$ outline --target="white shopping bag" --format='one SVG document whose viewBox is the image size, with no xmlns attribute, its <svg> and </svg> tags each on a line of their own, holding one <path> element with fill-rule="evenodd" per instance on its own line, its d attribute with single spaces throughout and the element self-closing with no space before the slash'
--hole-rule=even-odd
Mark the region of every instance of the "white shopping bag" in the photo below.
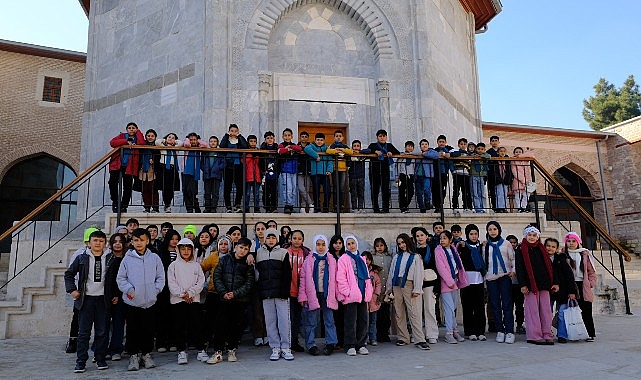
<svg viewBox="0 0 641 380">
<path fill-rule="evenodd" d="M 588 338 L 588 334 L 582 318 L 581 311 L 576 300 L 568 300 L 568 307 L 563 311 L 564 315 L 565 323 L 567 331 L 568 340 L 572 341 L 583 340 Z"/>
</svg>

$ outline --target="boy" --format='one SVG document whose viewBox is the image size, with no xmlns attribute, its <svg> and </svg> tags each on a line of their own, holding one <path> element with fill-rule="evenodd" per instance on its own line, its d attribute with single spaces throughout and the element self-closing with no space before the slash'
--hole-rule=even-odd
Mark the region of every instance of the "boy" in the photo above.
<svg viewBox="0 0 641 380">
<path fill-rule="evenodd" d="M 330 156 L 326 155 L 320 156 L 319 152 L 325 153 L 328 148 L 325 144 L 325 135 L 322 133 L 316 133 L 314 143 L 307 145 L 303 151 L 311 157 L 311 174 L 313 189 L 313 203 L 317 206 L 314 210 L 315 214 L 321 212 L 320 193 L 320 187 L 323 187 L 324 198 L 322 206 L 322 210 L 325 214 L 329 212 L 329 205 L 331 194 L 329 177 L 333 171 L 333 161 Z"/>
<path fill-rule="evenodd" d="M 354 157 L 352 156 L 348 164 L 349 189 L 351 197 L 351 208 L 353 212 L 360 213 L 364 212 L 365 205 L 364 194 L 365 185 L 366 157 Z M 361 149 L 361 140 L 354 140 L 352 143 L 352 150 L 354 155 L 370 153 L 368 149 Z"/>
<path fill-rule="evenodd" d="M 195 226 L 190 224 L 185 226 L 182 232 L 183 237 L 190 239 L 193 243 L 195 241 L 197 233 L 197 230 Z"/>
<path fill-rule="evenodd" d="M 126 221 L 125 225 L 127 230 L 126 239 L 127 237 L 127 241 L 128 245 L 131 242 L 132 236 L 133 231 L 140 227 L 140 225 L 139 221 L 135 218 L 130 218 Z"/>
<path fill-rule="evenodd" d="M 223 188 L 225 206 L 228 214 L 232 212 L 231 198 L 232 188 L 235 184 L 236 189 L 233 212 L 242 212 L 240 207 L 243 194 L 242 191 L 243 182 L 245 178 L 243 171 L 243 166 L 241 160 L 242 153 L 226 153 L 225 158 L 225 168 L 223 174 L 224 190 Z M 228 130 L 219 144 L 220 148 L 231 149 L 247 149 L 248 145 L 247 141 L 239 132 L 239 127 L 235 124 L 230 124 Z"/>
<path fill-rule="evenodd" d="M 476 147 L 476 156 L 477 160 L 472 161 L 470 169 L 471 191 L 473 201 L 473 205 L 476 213 L 485 213 L 484 207 L 485 201 L 484 183 L 488 174 L 488 165 L 485 159 L 489 159 L 491 156 L 485 152 L 485 143 L 479 142 Z"/>
<path fill-rule="evenodd" d="M 160 239 L 161 241 L 164 240 L 165 236 L 165 235 L 168 231 L 173 229 L 173 224 L 170 222 L 166 222 L 168 221 L 161 223 L 160 235 Z"/>
<path fill-rule="evenodd" d="M 201 155 L 200 151 L 194 150 L 188 150 L 179 162 L 181 173 L 183 196 L 187 213 L 200 213 L 201 211 L 197 197 L 198 191 L 198 181 L 200 180 L 201 164 Z M 205 148 L 206 144 L 201 140 L 199 135 L 193 132 L 188 134 L 184 144 L 185 147 L 192 148 Z"/>
<path fill-rule="evenodd" d="M 77 346 L 77 358 L 74 373 L 80 373 L 85 372 L 92 326 L 94 326 L 95 338 L 95 352 L 96 363 L 99 370 L 104 370 L 108 368 L 105 358 L 107 349 L 109 332 L 108 317 L 109 304 L 114 301 L 111 296 L 110 285 L 105 283 L 105 274 L 111 261 L 111 253 L 104 254 L 106 243 L 106 235 L 101 231 L 93 231 L 89 237 L 89 251 L 78 255 L 64 274 L 66 292 L 70 294 L 74 300 L 74 308 L 78 310 L 79 332 Z M 78 283 L 76 287 L 75 278 L 78 274 Z"/>
<path fill-rule="evenodd" d="M 415 161 L 416 160 L 408 158 L 406 159 L 397 159 L 396 165 L 397 171 L 397 177 L 395 183 L 399 188 L 399 206 L 401 213 L 409 213 L 409 208 L 414 192 L 414 183 Z M 405 152 L 402 154 L 412 154 L 414 150 L 414 143 L 408 140 L 405 144 Z"/>
<path fill-rule="evenodd" d="M 149 231 L 150 236 L 150 240 L 149 247 L 152 252 L 157 253 L 159 252 L 161 241 L 158 237 L 159 236 L 158 229 L 157 225 L 151 224 L 153 225 L 148 225 L 146 229 Z"/>
<path fill-rule="evenodd" d="M 270 360 L 275 361 L 282 357 L 286 360 L 294 360 L 291 350 L 291 332 L 289 299 L 291 280 L 291 268 L 288 251 L 278 245 L 278 233 L 276 229 L 268 228 L 265 232 L 265 242 L 257 251 L 255 264 L 258 275 L 257 287 L 259 296 L 262 302 L 269 341 L 272 352 Z"/>
<path fill-rule="evenodd" d="M 487 179 L 488 193 L 490 201 L 490 207 L 495 210 L 497 206 L 496 205 L 496 193 L 495 189 L 496 183 L 494 172 L 496 168 L 496 163 L 491 161 L 488 164 L 488 170 Z M 494 135 L 490 137 L 490 142 L 491 148 L 487 149 L 486 153 L 491 157 L 498 157 L 498 151 L 500 144 L 500 140 L 499 136 Z"/>
<path fill-rule="evenodd" d="M 420 153 L 421 158 L 415 162 L 415 188 L 417 196 L 417 204 L 421 213 L 426 213 L 428 209 L 432 208 L 432 202 L 431 181 L 434 174 L 434 160 L 438 159 L 439 153 L 429 147 L 429 142 L 425 139 L 421 139 L 419 143 Z"/>
<path fill-rule="evenodd" d="M 344 197 L 345 186 L 347 182 L 347 163 L 345 156 L 353 155 L 353 150 L 343 143 L 344 137 L 342 130 L 336 130 L 334 133 L 334 143 L 327 149 L 327 153 L 329 154 L 338 156 L 337 166 L 334 177 L 334 197 L 335 201 L 338 200 L 338 207 L 336 207 L 337 212 L 345 206 Z M 335 186 L 337 182 L 339 186 Z"/>
<path fill-rule="evenodd" d="M 389 213 L 390 199 L 391 190 L 390 189 L 390 167 L 393 163 L 392 154 L 401 154 L 391 143 L 387 143 L 387 132 L 381 129 L 376 132 L 377 142 L 369 144 L 368 148 L 370 151 L 376 153 L 377 159 L 372 160 L 370 166 L 370 173 L 371 195 L 372 205 L 375 213 L 381 213 L 378 200 L 379 196 L 379 192 L 382 192 L 382 213 Z"/>
<path fill-rule="evenodd" d="M 309 156 L 303 152 L 304 148 L 308 145 L 309 134 L 305 131 L 301 131 L 299 134 L 299 141 L 297 145 L 301 148 L 301 152 L 299 152 L 298 157 L 297 183 L 298 193 L 302 202 L 301 205 L 300 212 L 303 213 L 307 212 L 307 208 L 311 212 L 314 207 L 312 199 L 309 194 L 309 186 L 311 183 L 310 172 L 311 174 L 311 164 Z"/>
<path fill-rule="evenodd" d="M 450 153 L 451 147 L 447 146 L 447 141 L 445 135 L 439 135 L 437 139 L 437 147 L 434 149 L 439 153 L 438 166 L 438 170 L 435 170 L 435 177 L 431 184 L 433 203 L 435 208 L 435 212 L 440 213 L 443 207 L 449 179 L 449 172 L 454 169 L 452 161 L 445 159 L 451 157 Z"/>
<path fill-rule="evenodd" d="M 452 243 L 455 247 L 456 246 L 463 240 L 462 237 L 462 228 L 459 224 L 455 224 L 451 226 L 451 231 L 453 239 L 452 238 Z"/>
<path fill-rule="evenodd" d="M 138 150 L 124 148 L 118 150 L 110 157 L 109 170 L 109 178 L 108 182 L 112 207 L 112 212 L 117 213 L 117 212 L 126 213 L 131 197 L 134 177 L 138 175 L 138 171 L 140 167 L 139 157 L 140 155 Z M 134 145 L 145 145 L 145 140 L 143 134 L 138 129 L 136 123 L 131 122 L 127 124 L 125 133 L 120 133 L 110 141 L 111 148 L 130 147 Z M 118 201 L 119 183 L 122 178 L 122 198 L 120 198 L 120 209 L 118 209 Z"/>
<path fill-rule="evenodd" d="M 201 168 L 203 172 L 204 188 L 204 213 L 216 213 L 219 199 L 220 185 L 222 180 L 225 163 L 223 155 L 215 151 L 202 152 L 202 163 Z M 218 147 L 219 141 L 216 136 L 211 136 L 209 139 L 209 147 L 215 149 Z"/>
<path fill-rule="evenodd" d="M 292 142 L 293 132 L 290 128 L 284 128 L 282 135 L 284 141 L 278 145 L 278 154 L 286 158 L 280 162 L 280 170 L 279 185 L 284 203 L 284 210 L 285 214 L 292 214 L 296 200 L 296 176 L 298 169 L 298 158 L 296 154 L 301 152 L 302 148 Z"/>
<path fill-rule="evenodd" d="M 277 159 L 274 156 L 270 155 L 260 161 L 261 165 L 261 169 L 264 173 L 263 182 L 264 186 L 263 191 L 263 203 L 267 213 L 276 212 L 278 204 L 278 192 L 279 170 Z M 275 136 L 273 132 L 269 131 L 264 133 L 264 141 L 259 148 L 262 150 L 278 151 L 278 146 L 275 142 Z"/>
<path fill-rule="evenodd" d="M 165 271 L 160 256 L 151 253 L 147 246 L 150 239 L 148 231 L 139 227 L 133 233 L 132 244 L 133 248 L 126 252 L 118 271 L 117 280 L 118 287 L 123 294 L 127 319 L 126 338 L 126 348 L 130 356 L 128 371 L 139 371 L 141 359 L 145 368 L 152 368 L 156 366 L 150 354 L 154 344 L 154 335 L 153 330 L 155 318 L 153 306 L 158 295 L 165 285 Z"/>
<path fill-rule="evenodd" d="M 459 194 L 461 194 L 464 212 L 471 212 L 472 206 L 472 201 L 469 183 L 469 176 L 470 162 L 466 160 L 454 160 L 453 165 L 454 169 L 452 173 L 453 175 L 453 191 L 452 206 L 456 213 L 458 213 L 459 203 Z M 458 141 L 458 149 L 451 152 L 451 157 L 464 157 L 469 155 L 467 149 L 468 141 L 464 138 L 460 138 Z"/>
<path fill-rule="evenodd" d="M 207 362 L 209 364 L 215 364 L 223 361 L 222 351 L 227 341 L 228 351 L 228 361 L 233 362 L 237 361 L 236 351 L 244 329 L 245 314 L 254 281 L 254 267 L 247 264 L 246 259 L 252 242 L 247 238 L 241 237 L 235 247 L 233 255 L 228 254 L 220 256 L 220 261 L 214 270 L 213 279 L 217 293 L 221 296 L 216 313 L 216 320 L 209 323 L 214 323 L 215 332 L 213 346 L 215 352 Z"/>
<path fill-rule="evenodd" d="M 245 208 L 246 212 L 250 211 L 249 206 L 252 199 L 253 199 L 255 212 L 260 213 L 260 187 L 262 180 L 258 154 L 252 153 L 245 153 L 245 185 L 246 189 L 245 198 Z M 254 134 L 248 136 L 247 140 L 249 145 L 249 149 L 257 150 L 257 143 L 258 139 Z"/>
</svg>

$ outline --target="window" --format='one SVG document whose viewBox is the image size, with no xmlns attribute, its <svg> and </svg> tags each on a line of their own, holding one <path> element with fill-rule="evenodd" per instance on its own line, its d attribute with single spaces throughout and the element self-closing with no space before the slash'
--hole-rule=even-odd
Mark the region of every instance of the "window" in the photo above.
<svg viewBox="0 0 641 380">
<path fill-rule="evenodd" d="M 48 102 L 60 103 L 62 88 L 62 78 L 60 78 L 45 76 L 44 78 L 44 82 L 42 100 Z"/>
</svg>

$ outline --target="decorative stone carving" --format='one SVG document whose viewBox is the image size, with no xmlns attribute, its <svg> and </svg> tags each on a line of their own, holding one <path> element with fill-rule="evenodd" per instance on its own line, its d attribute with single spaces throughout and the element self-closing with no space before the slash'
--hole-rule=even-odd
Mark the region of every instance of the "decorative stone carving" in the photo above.
<svg viewBox="0 0 641 380">
<path fill-rule="evenodd" d="M 381 129 L 385 130 L 389 133 L 391 133 L 390 107 L 389 94 L 389 88 L 390 82 L 386 80 L 379 80 L 377 83 L 377 91 L 379 110 L 380 117 L 381 123 Z"/>
</svg>

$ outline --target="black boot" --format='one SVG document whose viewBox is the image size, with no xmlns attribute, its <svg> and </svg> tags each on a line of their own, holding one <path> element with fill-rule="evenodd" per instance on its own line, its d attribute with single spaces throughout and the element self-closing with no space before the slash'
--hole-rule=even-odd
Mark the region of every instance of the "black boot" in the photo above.
<svg viewBox="0 0 641 380">
<path fill-rule="evenodd" d="M 65 352 L 68 353 L 76 353 L 77 349 L 77 338 L 73 337 L 71 338 L 69 338 L 68 344 L 67 344 Z"/>
</svg>

